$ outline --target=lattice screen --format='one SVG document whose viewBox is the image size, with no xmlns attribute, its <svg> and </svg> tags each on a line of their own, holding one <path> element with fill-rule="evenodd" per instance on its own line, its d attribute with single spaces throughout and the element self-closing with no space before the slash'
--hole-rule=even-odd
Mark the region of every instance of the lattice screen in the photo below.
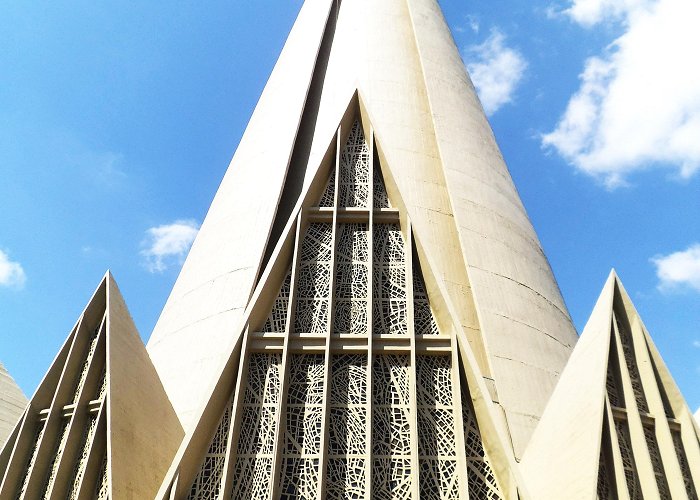
<svg viewBox="0 0 700 500">
<path fill-rule="evenodd" d="M 247 367 L 239 384 L 240 401 L 233 401 L 232 420 L 237 439 L 228 458 L 212 450 L 224 425 L 220 422 L 211 446 L 189 491 L 191 499 L 211 498 L 222 488 L 220 472 L 230 460 L 231 482 L 226 487 L 232 498 L 262 498 L 271 495 L 284 499 L 459 499 L 459 491 L 466 483 L 473 498 L 500 498 L 494 475 L 485 456 L 465 381 L 460 382 L 459 368 L 452 364 L 453 339 L 439 331 L 425 286 L 423 274 L 399 224 L 399 212 L 391 208 L 372 144 L 366 140 L 362 126 L 356 121 L 340 154 L 337 172 L 332 172 L 316 207 L 301 215 L 296 257 L 279 289 L 269 315 L 261 326 L 252 325 L 247 336 L 251 349 L 242 355 Z M 417 353 L 417 345 L 438 339 L 443 347 L 431 354 Z M 336 211 L 352 210 L 352 220 L 336 220 Z M 265 335 L 284 333 L 284 345 L 275 338 Z M 456 420 L 457 410 L 464 416 L 463 424 Z"/>
<path fill-rule="evenodd" d="M 651 467 L 657 488 L 649 493 L 655 496 L 657 491 L 662 500 L 673 498 L 669 482 L 669 468 L 678 470 L 679 465 L 688 498 L 698 498 L 684 452 L 683 443 L 677 430 L 679 425 L 670 404 L 657 367 L 652 357 L 647 338 L 642 335 L 636 337 L 631 325 L 630 313 L 616 298 L 612 315 L 611 338 L 606 385 L 607 398 L 613 417 L 613 424 L 609 430 L 617 436 L 622 471 L 625 477 L 625 485 L 631 500 L 644 497 L 647 493 L 643 488 L 650 488 L 640 481 L 640 469 L 639 460 L 646 462 L 646 468 Z M 662 453 L 658 433 L 666 434 L 664 441 L 674 443 L 677 462 L 673 463 L 673 453 Z M 658 395 L 655 409 L 647 398 L 649 389 Z M 614 475 L 608 473 L 609 488 L 615 491 Z M 648 365 L 645 372 L 640 371 L 639 356 Z M 611 466 L 601 461 L 599 467 L 601 471 Z M 639 419 L 636 426 L 630 425 L 629 418 Z M 611 443 L 602 443 L 600 457 L 604 456 L 603 449 Z M 604 498 L 600 492 L 602 471 L 599 475 L 599 497 Z M 660 426 L 660 421 L 668 419 L 667 425 Z M 609 457 L 614 455 L 608 447 Z M 636 412 L 630 412 L 632 406 Z"/>
<path fill-rule="evenodd" d="M 5 467 L 0 473 L 5 479 L 1 486 L 0 497 L 20 500 L 58 498 L 74 499 L 78 497 L 95 437 L 98 415 L 103 414 L 105 395 L 104 384 L 105 354 L 95 355 L 100 341 L 104 350 L 106 334 L 106 309 L 96 310 L 94 304 L 90 310 L 86 311 L 57 358 L 60 365 L 53 366 L 49 374 L 59 373 L 61 377 L 47 376 L 37 392 L 38 396 L 25 412 L 14 443 L 8 443 L 9 449 L 13 450 Z M 88 325 L 87 316 L 97 325 Z"/>
</svg>

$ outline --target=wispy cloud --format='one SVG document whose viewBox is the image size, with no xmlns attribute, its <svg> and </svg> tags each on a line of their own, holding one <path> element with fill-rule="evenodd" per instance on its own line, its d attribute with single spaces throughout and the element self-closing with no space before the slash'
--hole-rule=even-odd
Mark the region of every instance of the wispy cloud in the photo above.
<svg viewBox="0 0 700 500">
<path fill-rule="evenodd" d="M 26 275 L 23 268 L 19 262 L 12 261 L 7 253 L 1 250 L 0 251 L 0 286 L 19 289 L 23 287 L 26 281 Z"/>
<path fill-rule="evenodd" d="M 144 264 L 149 273 L 164 272 L 169 266 L 182 263 L 186 254 L 194 240 L 199 230 L 199 224 L 193 220 L 178 220 L 173 223 L 150 228 L 146 232 L 142 245 L 141 255 L 144 259 Z"/>
<path fill-rule="evenodd" d="M 657 256 L 651 259 L 656 268 L 656 273 L 659 280 L 659 289 L 663 291 L 668 290 L 687 287 L 691 288 L 700 292 L 700 243 L 695 243 L 685 250 L 677 252 L 664 256 Z"/>
<path fill-rule="evenodd" d="M 696 24 L 700 16 L 700 2 L 687 0 L 575 0 L 565 14 L 582 26 L 590 26 L 612 19 L 618 19 L 624 33 L 600 54 L 586 60 L 579 89 L 571 98 L 555 129 L 541 138 L 543 145 L 554 149 L 578 169 L 600 179 L 611 189 L 624 184 L 628 175 L 637 170 L 658 166 L 671 167 L 682 178 L 688 178 L 700 169 L 700 65 L 695 64 L 700 37 Z"/>
<path fill-rule="evenodd" d="M 692 342 L 692 345 L 697 348 L 700 348 L 700 340 L 696 340 Z"/>
<path fill-rule="evenodd" d="M 512 101 L 517 86 L 520 82 L 527 67 L 527 63 L 521 53 L 515 49 L 507 46 L 505 36 L 498 30 L 494 29 L 487 40 L 481 44 L 471 46 L 466 49 L 465 60 L 469 72 L 485 111 L 488 115 L 492 115 L 504 105 Z"/>
</svg>

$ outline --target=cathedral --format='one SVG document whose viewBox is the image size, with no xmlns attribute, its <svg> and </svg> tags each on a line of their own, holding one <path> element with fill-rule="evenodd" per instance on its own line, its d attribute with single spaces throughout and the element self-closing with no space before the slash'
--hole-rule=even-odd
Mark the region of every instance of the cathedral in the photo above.
<svg viewBox="0 0 700 500">
<path fill-rule="evenodd" d="M 436 0 L 306 0 L 299 14 L 147 345 L 143 344 L 112 274 L 105 275 L 28 403 L 0 364 L 0 499 L 109 499 L 113 500 L 302 499 L 569 500 L 697 499 L 700 488 L 700 429 L 617 274 L 612 270 L 579 337 Z"/>
</svg>

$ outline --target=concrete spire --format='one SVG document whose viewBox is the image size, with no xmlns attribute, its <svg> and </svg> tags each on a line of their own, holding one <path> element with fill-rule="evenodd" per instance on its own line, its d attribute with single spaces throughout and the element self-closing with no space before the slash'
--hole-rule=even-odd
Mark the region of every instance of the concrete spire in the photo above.
<svg viewBox="0 0 700 500">
<path fill-rule="evenodd" d="M 501 405 L 516 457 L 521 455 L 576 341 L 576 334 L 546 258 L 517 193 L 436 0 L 307 0 L 291 33 L 147 347 L 186 431 L 196 420 L 214 382 L 244 328 L 243 317 L 257 279 L 303 191 L 311 184 L 353 96 L 358 95 L 377 139 L 379 157 L 387 169 L 387 188 L 411 220 L 418 255 L 431 267 L 433 279 L 427 279 L 428 292 L 442 290 L 452 307 L 449 315 L 467 337 L 494 400 Z"/>
<path fill-rule="evenodd" d="M 27 398 L 1 362 L 0 364 L 0 448 L 1 450 L 10 434 L 16 425 L 27 404 Z"/>
<path fill-rule="evenodd" d="M 107 272 L 40 383 L 7 444 L 0 452 L 0 498 L 110 498 L 114 499 L 153 498 L 182 437 L 182 429 L 169 402 L 112 275 Z"/>
</svg>

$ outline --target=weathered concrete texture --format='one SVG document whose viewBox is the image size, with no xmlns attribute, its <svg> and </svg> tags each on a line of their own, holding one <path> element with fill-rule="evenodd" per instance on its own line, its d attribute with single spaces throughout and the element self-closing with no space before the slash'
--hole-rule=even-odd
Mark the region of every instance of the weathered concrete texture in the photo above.
<svg viewBox="0 0 700 500">
<path fill-rule="evenodd" d="M 214 379 L 243 325 L 237 324 L 246 305 L 265 248 L 293 143 L 302 140 L 311 144 L 306 164 L 289 170 L 296 183 L 303 175 L 305 187 L 310 184 L 352 96 L 357 92 L 374 131 L 390 196 L 410 218 L 418 248 L 429 258 L 433 274 L 448 295 L 458 317 L 450 319 L 467 331 L 483 376 L 494 377 L 498 400 L 504 409 L 516 457 L 522 454 L 577 338 L 555 280 L 498 149 L 491 130 L 435 0 L 356 0 L 341 2 L 337 20 L 327 28 L 333 36 L 328 58 L 314 64 L 330 3 L 319 0 L 306 2 L 174 289 L 150 341 L 149 351 L 186 430 L 192 423 L 193 413 L 210 391 Z M 321 89 L 304 102 L 313 71 Z M 304 113 L 305 126 L 298 128 L 303 109 L 314 113 Z M 429 293 L 436 290 L 436 283 L 427 282 Z M 304 137 L 294 135 L 303 129 Z"/>
<path fill-rule="evenodd" d="M 114 279 L 108 273 L 107 280 L 107 358 L 106 362 L 108 410 L 108 461 L 110 469 L 111 493 L 109 498 L 118 499 L 153 498 L 157 491 L 184 434 L 182 428 L 166 394 Z"/>
<path fill-rule="evenodd" d="M 595 499 L 606 396 L 606 377 L 611 336 L 612 311 L 615 283 L 615 277 L 611 274 L 584 329 L 583 333 L 557 386 L 527 449 L 520 466 L 533 498 L 570 498 Z"/>
<path fill-rule="evenodd" d="M 575 343 L 577 337 L 554 277 L 508 172 L 487 121 L 436 2 L 432 0 L 418 0 L 406 2 L 356 0 L 342 4 L 324 82 L 309 165 L 318 165 L 328 143 L 328 134 L 336 126 L 350 96 L 357 88 L 377 138 L 390 193 L 401 199 L 413 225 L 416 241 L 430 258 L 436 275 L 441 279 L 460 315 L 457 321 L 466 329 L 480 329 L 483 353 L 476 352 L 483 374 L 495 378 L 499 401 L 505 410 L 516 456 L 520 457 Z M 307 183 L 314 172 L 307 170 Z"/>
<path fill-rule="evenodd" d="M 8 437 L 16 425 L 28 402 L 27 398 L 3 365 L 0 362 L 0 449 L 2 449 Z"/>
</svg>

